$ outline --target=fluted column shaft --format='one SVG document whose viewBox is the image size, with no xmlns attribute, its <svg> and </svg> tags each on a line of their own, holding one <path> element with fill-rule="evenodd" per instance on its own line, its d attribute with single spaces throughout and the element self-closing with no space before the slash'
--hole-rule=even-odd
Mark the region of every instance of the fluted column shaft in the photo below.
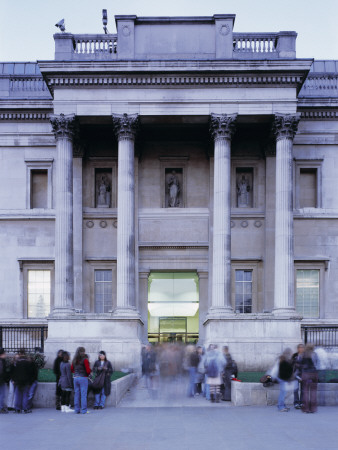
<svg viewBox="0 0 338 450">
<path fill-rule="evenodd" d="M 73 312 L 74 308 L 74 290 L 73 267 L 73 140 L 76 129 L 76 120 L 75 115 L 61 115 L 57 116 L 51 116 L 51 123 L 56 140 L 57 152 L 56 177 L 56 209 L 55 232 L 55 293 L 53 315 L 67 315 Z"/>
<path fill-rule="evenodd" d="M 138 115 L 113 115 L 114 128 L 118 139 L 118 217 L 117 240 L 117 309 L 114 314 L 127 314 L 136 312 L 135 291 L 135 190 L 134 167 L 134 144 L 138 121 Z"/>
<path fill-rule="evenodd" d="M 212 300 L 208 315 L 220 317 L 232 313 L 231 300 L 231 230 L 230 226 L 231 212 L 230 196 L 231 188 L 230 180 L 231 168 L 231 138 L 235 128 L 235 122 L 237 115 L 217 115 L 211 114 L 210 130 L 214 140 L 214 198 L 213 221 L 213 242 L 212 275 Z"/>
<path fill-rule="evenodd" d="M 293 159 L 293 139 L 296 132 L 299 120 L 299 115 L 282 115 L 278 114 L 275 116 L 274 131 L 276 138 L 276 205 L 275 228 L 275 265 L 274 306 L 274 314 L 282 315 L 295 313 L 294 290 L 294 256 L 293 243 L 294 239 L 293 232 L 293 173 L 292 169 Z"/>
</svg>

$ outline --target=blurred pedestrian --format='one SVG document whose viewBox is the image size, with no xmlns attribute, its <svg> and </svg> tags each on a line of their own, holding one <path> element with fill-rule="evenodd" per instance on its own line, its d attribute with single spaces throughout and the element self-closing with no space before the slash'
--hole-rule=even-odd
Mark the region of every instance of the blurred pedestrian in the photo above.
<svg viewBox="0 0 338 450">
<path fill-rule="evenodd" d="M 88 377 L 91 371 L 88 358 L 85 351 L 85 347 L 78 347 L 72 362 L 71 369 L 74 379 L 74 406 L 76 414 L 87 414 L 87 403 L 88 381 Z"/>
<path fill-rule="evenodd" d="M 302 373 L 303 395 L 303 402 L 302 411 L 305 413 L 315 413 L 317 410 L 317 395 L 318 373 L 317 369 L 318 365 L 318 358 L 314 350 L 314 346 L 311 344 L 307 344 L 305 347 L 304 354 L 302 360 Z"/>
<path fill-rule="evenodd" d="M 231 381 L 233 377 L 237 378 L 237 366 L 230 353 L 228 346 L 223 346 L 223 356 L 225 360 L 225 365 L 222 374 L 223 387 L 222 398 L 223 401 L 231 401 Z"/>
<path fill-rule="evenodd" d="M 15 400 L 14 407 L 16 413 L 31 413 L 32 411 L 29 407 L 29 402 L 28 397 L 29 393 L 29 389 L 35 379 L 36 375 L 36 369 L 34 363 L 31 359 L 27 357 L 25 349 L 20 349 L 18 353 L 18 357 L 14 366 L 12 376 L 15 388 Z"/>
<path fill-rule="evenodd" d="M 5 400 L 7 387 L 6 388 L 6 383 L 8 383 L 9 379 L 9 373 L 6 362 L 6 354 L 4 348 L 1 347 L 0 350 L 0 414 L 7 414 L 8 412 L 6 402 Z"/>
<path fill-rule="evenodd" d="M 221 378 L 221 374 L 224 368 L 225 362 L 224 358 L 218 350 L 217 345 L 213 345 L 211 344 L 206 355 L 205 364 L 206 373 L 207 377 L 207 384 L 209 385 L 210 393 L 210 398 L 211 402 L 220 403 L 220 387 L 222 382 Z"/>
<path fill-rule="evenodd" d="M 297 347 L 297 352 L 292 355 L 293 372 L 295 380 L 294 401 L 294 407 L 297 409 L 301 409 L 303 401 L 303 389 L 301 381 L 302 371 L 302 361 L 304 353 L 305 348 L 303 344 L 299 344 Z"/>
<path fill-rule="evenodd" d="M 288 412 L 290 408 L 287 408 L 285 404 L 285 400 L 288 384 L 291 380 L 293 376 L 293 369 L 291 361 L 292 353 L 291 349 L 287 348 L 282 354 L 279 359 L 279 364 L 277 380 L 278 380 L 280 389 L 278 400 L 278 410 L 281 412 Z"/>
</svg>

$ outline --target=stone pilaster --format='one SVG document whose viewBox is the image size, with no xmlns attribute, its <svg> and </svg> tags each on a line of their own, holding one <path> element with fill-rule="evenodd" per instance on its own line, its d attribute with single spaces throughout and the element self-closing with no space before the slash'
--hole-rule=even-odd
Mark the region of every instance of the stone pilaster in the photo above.
<svg viewBox="0 0 338 450">
<path fill-rule="evenodd" d="M 117 307 L 114 312 L 114 316 L 131 317 L 139 318 L 136 306 L 135 277 L 135 185 L 134 162 L 134 145 L 136 133 L 138 125 L 138 114 L 132 115 L 122 114 L 124 115 L 113 115 L 113 120 L 114 130 L 118 140 L 118 217 L 117 240 Z"/>
<path fill-rule="evenodd" d="M 233 313 L 231 305 L 231 286 L 230 282 L 231 272 L 231 232 L 230 225 L 231 211 L 230 196 L 231 186 L 230 182 L 231 164 L 231 138 L 235 130 L 235 125 L 237 114 L 231 115 L 220 115 L 212 114 L 210 121 L 210 131 L 214 141 L 214 197 L 213 220 L 212 281 L 212 292 L 211 305 L 208 312 L 207 320 L 211 318 L 219 319 Z"/>
<path fill-rule="evenodd" d="M 74 238 L 73 236 L 74 268 L 74 308 L 81 310 L 85 309 L 83 303 L 83 197 L 82 193 L 83 187 L 83 165 L 84 147 L 80 145 L 76 145 L 73 149 L 73 157 L 74 155 L 73 164 L 73 230 Z"/>
<path fill-rule="evenodd" d="M 293 227 L 293 193 L 292 189 L 293 185 L 292 167 L 293 161 L 293 139 L 296 133 L 300 118 L 300 114 L 290 115 L 276 114 L 273 126 L 273 131 L 276 138 L 276 197 L 275 201 L 276 205 L 275 226 L 275 269 L 274 298 L 274 309 L 273 311 L 275 315 L 295 315 L 294 286 Z"/>
<path fill-rule="evenodd" d="M 74 312 L 73 246 L 73 143 L 74 137 L 77 131 L 77 124 L 75 115 L 67 115 L 62 114 L 51 116 L 50 120 L 56 141 L 57 153 L 56 176 L 56 210 L 55 233 L 55 291 L 54 308 L 52 312 L 52 316 L 66 316 Z"/>
</svg>

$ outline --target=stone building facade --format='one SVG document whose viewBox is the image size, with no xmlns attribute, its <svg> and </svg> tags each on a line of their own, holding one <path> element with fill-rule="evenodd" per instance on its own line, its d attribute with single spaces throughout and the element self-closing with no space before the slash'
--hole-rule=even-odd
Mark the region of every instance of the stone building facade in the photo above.
<svg viewBox="0 0 338 450">
<path fill-rule="evenodd" d="M 283 348 L 300 343 L 302 325 L 333 325 L 338 323 L 338 191 L 335 186 L 338 170 L 338 62 L 296 58 L 296 32 L 262 33 L 234 33 L 235 15 L 215 15 L 211 17 L 154 17 L 116 16 L 117 34 L 91 35 L 55 34 L 55 60 L 32 63 L 0 63 L 0 248 L 1 324 L 48 324 L 47 353 L 52 357 L 59 347 L 73 352 L 78 345 L 84 345 L 91 355 L 104 348 L 117 367 L 131 367 L 139 371 L 141 343 L 171 341 L 228 344 L 241 369 L 264 369 Z"/>
</svg>

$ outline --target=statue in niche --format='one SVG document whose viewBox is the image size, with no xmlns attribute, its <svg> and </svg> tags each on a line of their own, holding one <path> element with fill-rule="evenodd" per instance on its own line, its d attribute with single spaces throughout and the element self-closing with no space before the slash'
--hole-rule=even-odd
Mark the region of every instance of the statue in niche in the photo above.
<svg viewBox="0 0 338 450">
<path fill-rule="evenodd" d="M 243 174 L 237 185 L 237 189 L 238 207 L 246 207 L 250 206 L 249 203 L 249 197 L 250 187 L 249 182 L 245 176 Z"/>
<path fill-rule="evenodd" d="M 98 193 L 97 206 L 100 207 L 109 207 L 110 205 L 110 186 L 108 181 L 107 181 L 105 176 L 101 176 L 101 180 L 99 185 L 98 188 Z"/>
<path fill-rule="evenodd" d="M 178 179 L 175 170 L 173 170 L 168 180 L 168 185 L 167 183 L 169 196 L 168 201 L 168 206 L 171 207 L 178 207 L 180 202 L 179 199 L 180 188 Z"/>
</svg>

